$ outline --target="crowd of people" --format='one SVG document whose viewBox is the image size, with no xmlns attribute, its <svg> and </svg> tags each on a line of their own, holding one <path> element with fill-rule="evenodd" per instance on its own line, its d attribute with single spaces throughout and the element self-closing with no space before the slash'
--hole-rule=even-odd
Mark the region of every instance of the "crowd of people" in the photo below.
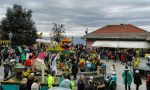
<svg viewBox="0 0 150 90">
<path fill-rule="evenodd" d="M 122 65 L 126 63 L 124 73 L 123 71 L 122 76 L 125 86 L 125 90 L 131 90 L 131 83 L 133 80 L 136 85 L 136 90 L 139 90 L 139 86 L 142 84 L 141 77 L 141 76 L 138 70 L 135 70 L 133 75 L 131 72 L 128 68 L 128 64 L 132 65 L 131 64 L 132 61 L 136 61 L 139 55 L 138 51 L 136 51 L 132 49 L 123 49 L 125 50 L 99 48 L 93 49 L 87 49 L 84 45 L 80 44 L 76 44 L 78 45 L 71 45 L 69 49 L 58 53 L 59 52 L 49 52 L 47 48 L 45 47 L 40 47 L 36 45 L 28 47 L 29 46 L 19 46 L 12 48 L 7 46 L 3 47 L 0 48 L 0 64 L 4 66 L 4 80 L 8 78 L 10 74 L 10 76 L 16 74 L 13 69 L 16 65 L 21 64 L 25 66 L 25 68 L 22 74 L 20 88 L 20 90 L 40 90 L 41 86 L 40 83 L 39 78 L 36 77 L 36 72 L 41 69 L 42 66 L 37 65 L 37 61 L 44 61 L 39 64 L 45 66 L 46 71 L 47 75 L 47 79 L 46 80 L 48 85 L 47 86 L 49 90 L 53 90 L 51 89 L 55 87 L 53 86 L 58 86 L 70 90 L 74 90 L 75 84 L 74 80 L 78 80 L 77 85 L 77 89 L 80 90 L 107 90 L 105 89 L 112 90 L 116 90 L 117 82 L 117 75 L 116 73 L 117 69 L 114 64 L 112 64 L 111 69 L 111 75 L 106 79 L 110 79 L 108 83 L 107 80 L 103 79 L 98 82 L 94 82 L 94 77 L 92 76 L 87 80 L 86 81 L 86 76 L 82 75 L 80 75 L 79 79 L 77 76 L 79 72 L 87 72 L 85 71 L 96 72 L 99 76 L 99 73 L 107 73 L 103 71 L 101 71 L 102 69 L 107 67 L 105 63 L 101 60 L 114 60 L 114 62 L 120 61 Z M 147 85 L 147 90 L 150 90 L 150 74 L 148 74 L 147 76 L 146 87 Z M 56 77 L 60 77 L 60 79 L 58 83 L 58 85 L 56 85 Z"/>
</svg>

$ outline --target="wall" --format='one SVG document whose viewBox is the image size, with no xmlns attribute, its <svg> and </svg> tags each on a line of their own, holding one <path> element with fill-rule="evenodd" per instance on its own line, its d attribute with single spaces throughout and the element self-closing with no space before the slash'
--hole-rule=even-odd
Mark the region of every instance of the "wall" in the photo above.
<svg viewBox="0 0 150 90">
<path fill-rule="evenodd" d="M 93 44 L 95 40 L 93 40 L 87 39 L 87 48 L 93 49 L 91 48 L 93 48 L 92 45 Z"/>
</svg>

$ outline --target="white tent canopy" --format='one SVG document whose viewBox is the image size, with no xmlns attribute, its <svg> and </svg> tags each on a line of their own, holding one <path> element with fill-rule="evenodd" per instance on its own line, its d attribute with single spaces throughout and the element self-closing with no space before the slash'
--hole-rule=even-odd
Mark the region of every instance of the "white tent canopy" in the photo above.
<svg viewBox="0 0 150 90">
<path fill-rule="evenodd" d="M 150 48 L 150 43 L 145 41 L 96 41 L 91 45 L 94 47 L 106 47 L 119 48 Z"/>
<path fill-rule="evenodd" d="M 50 40 L 40 39 L 36 39 L 36 42 L 46 43 L 50 43 Z"/>
</svg>

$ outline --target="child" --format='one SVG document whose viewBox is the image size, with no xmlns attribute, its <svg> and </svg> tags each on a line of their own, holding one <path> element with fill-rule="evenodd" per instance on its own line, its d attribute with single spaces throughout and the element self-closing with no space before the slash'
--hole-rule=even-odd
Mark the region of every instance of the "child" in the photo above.
<svg viewBox="0 0 150 90">
<path fill-rule="evenodd" d="M 116 70 L 117 72 L 115 64 L 112 64 L 111 69 L 111 74 L 116 74 Z"/>
</svg>

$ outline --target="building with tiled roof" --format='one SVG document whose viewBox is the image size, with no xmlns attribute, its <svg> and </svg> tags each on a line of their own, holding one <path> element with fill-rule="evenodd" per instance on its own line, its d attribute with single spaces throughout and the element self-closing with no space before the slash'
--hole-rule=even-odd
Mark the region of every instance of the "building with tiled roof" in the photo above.
<svg viewBox="0 0 150 90">
<path fill-rule="evenodd" d="M 130 24 L 122 24 L 118 25 L 107 25 L 90 33 L 89 33 L 82 38 L 85 38 L 87 42 L 87 46 L 88 48 L 97 47 L 106 47 L 123 48 L 149 48 L 150 44 L 147 40 L 148 40 L 150 36 L 150 32 L 147 31 Z"/>
</svg>

